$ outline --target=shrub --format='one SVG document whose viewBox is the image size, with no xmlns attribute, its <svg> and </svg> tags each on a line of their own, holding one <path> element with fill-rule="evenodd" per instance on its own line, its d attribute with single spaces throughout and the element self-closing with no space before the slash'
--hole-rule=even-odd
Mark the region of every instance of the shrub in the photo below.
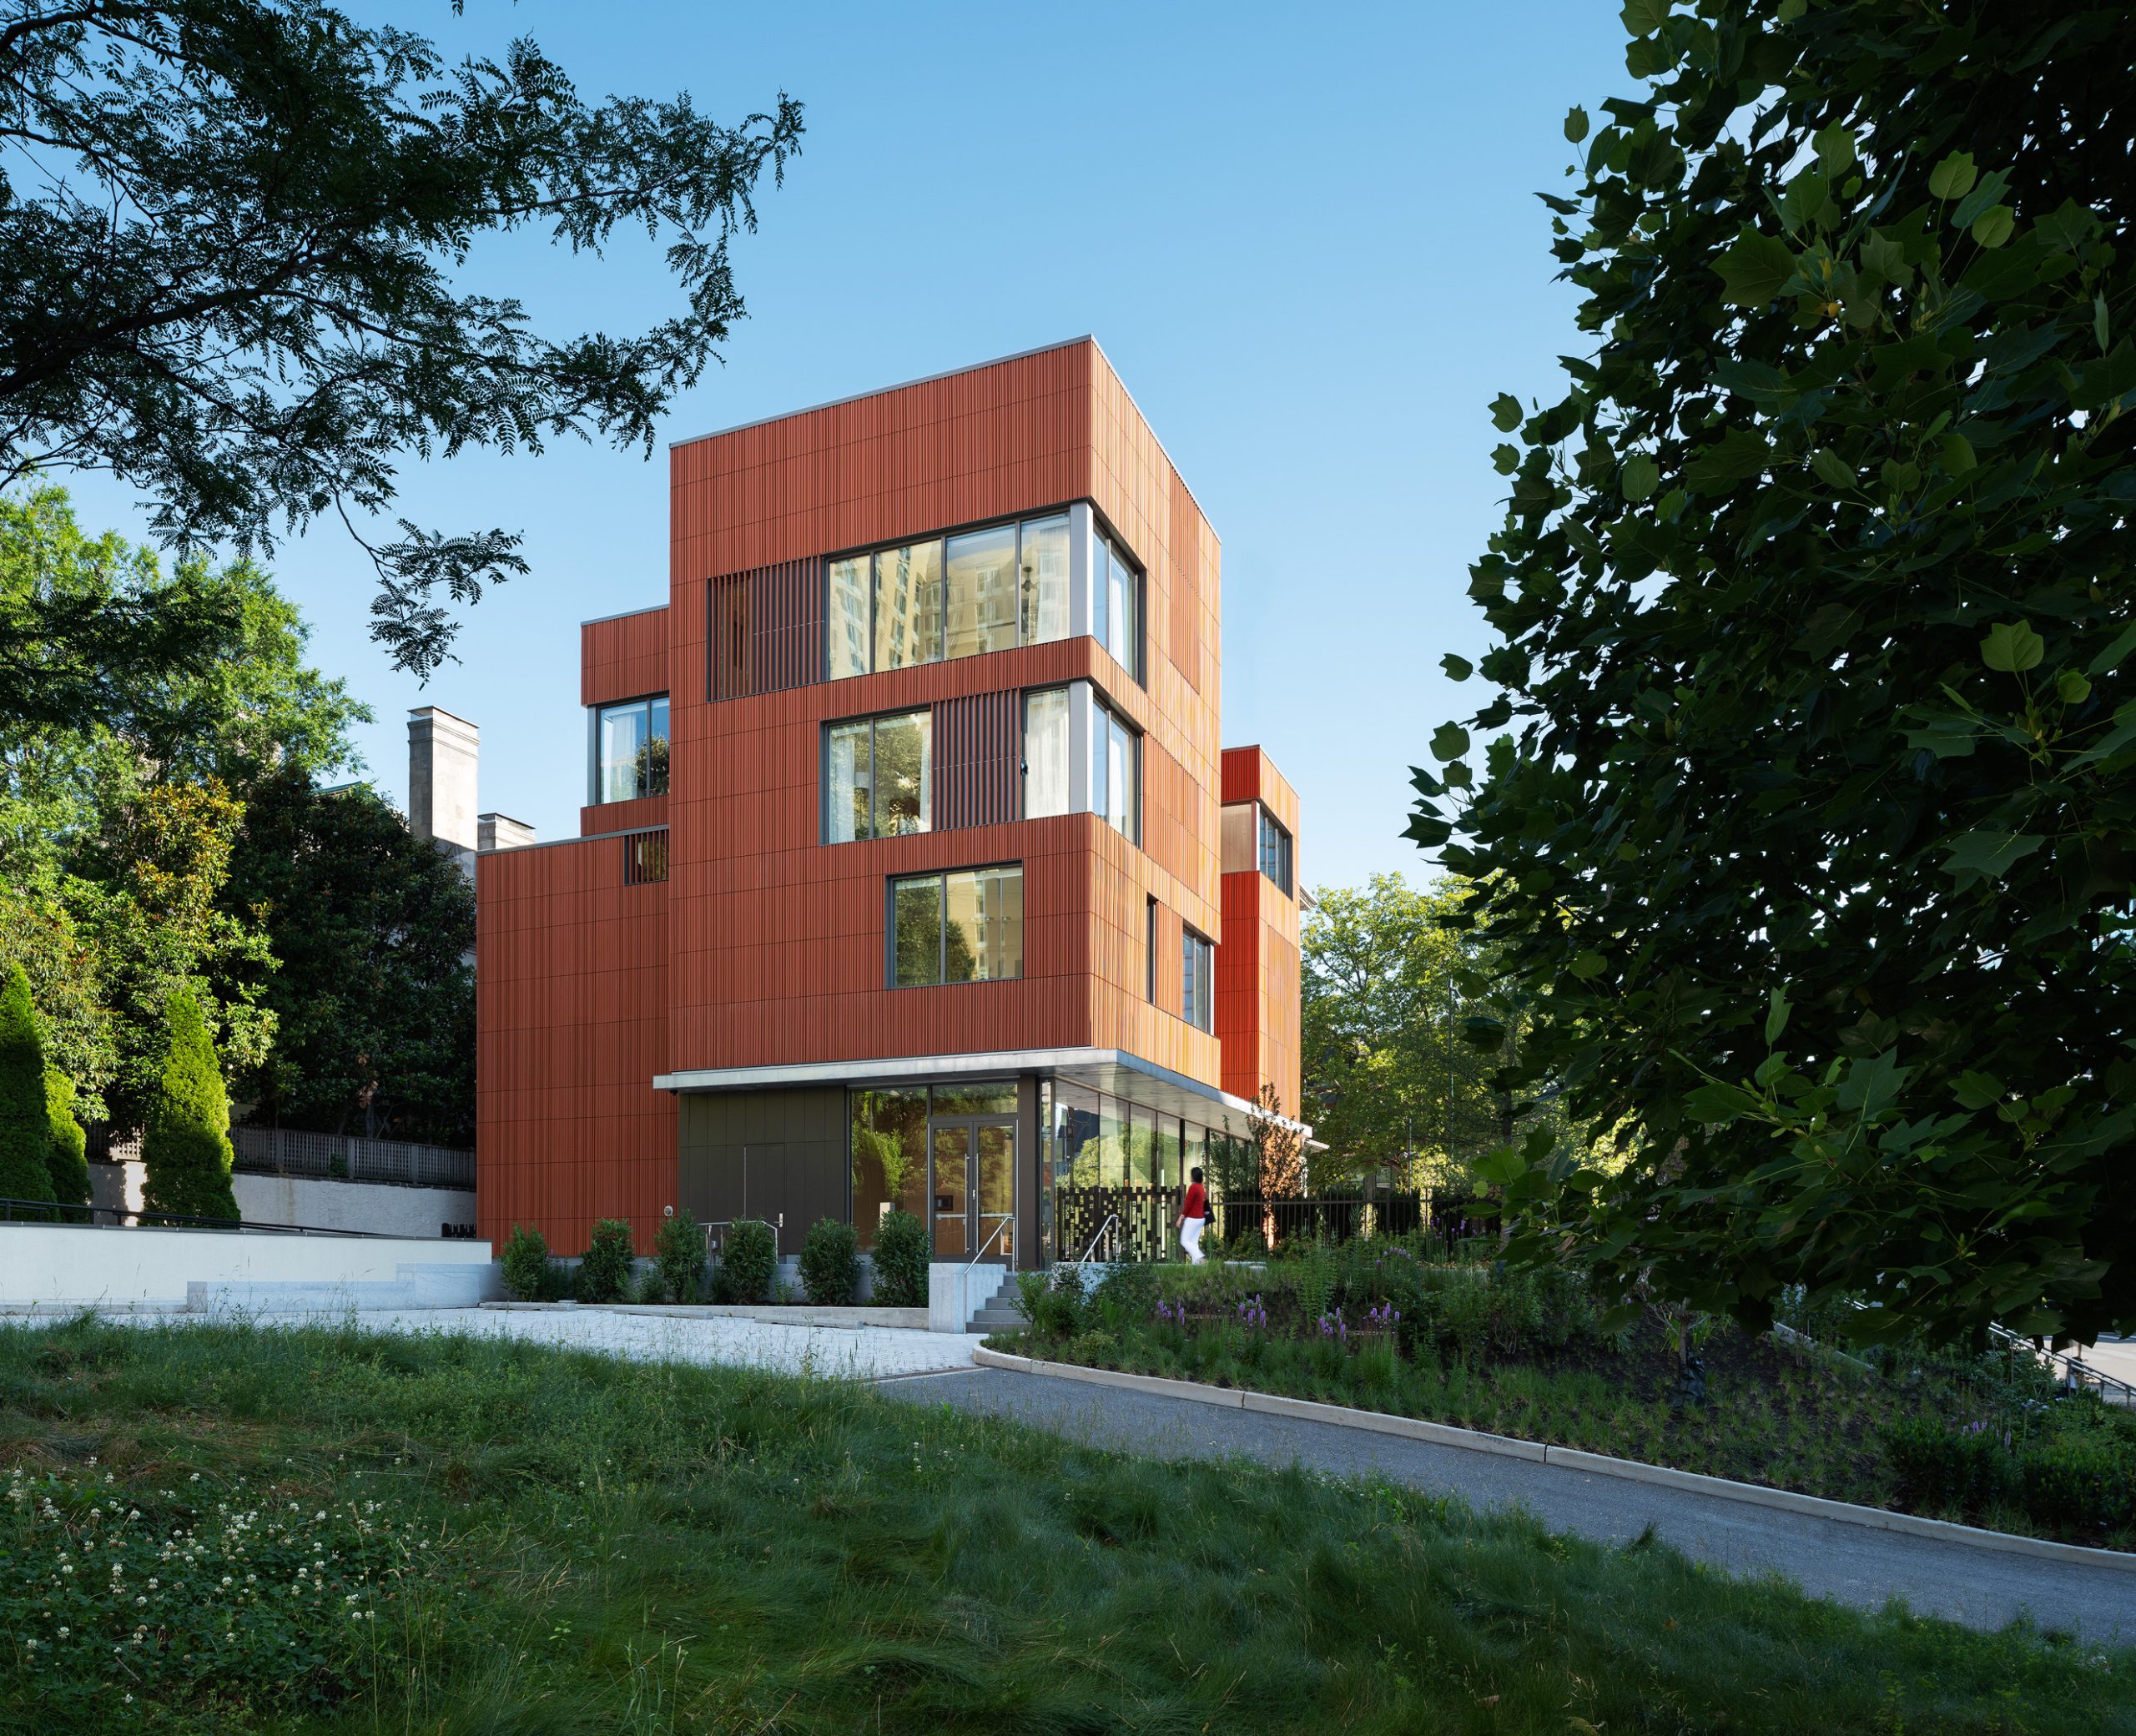
<svg viewBox="0 0 2136 1736">
<path fill-rule="evenodd" d="M 1077 1267 L 1064 1264 L 1055 1266 L 1050 1274 L 1027 1271 L 1016 1275 L 1017 1295 L 1014 1305 L 1036 1334 L 1062 1339 L 1076 1335 L 1084 1322 L 1086 1303 L 1081 1274 Z"/>
<path fill-rule="evenodd" d="M 852 1303 L 859 1276 L 857 1234 L 851 1224 L 827 1217 L 818 1221 L 807 1234 L 799 1257 L 801 1281 L 807 1301 L 816 1306 L 842 1306 Z"/>
<path fill-rule="evenodd" d="M 2119 1528 L 2136 1520 L 2136 1448 L 2104 1429 L 2078 1428 L 2028 1445 L 2017 1461 L 2016 1475 L 2019 1497 L 2027 1516 L 2044 1527 L 2068 1529 Z"/>
<path fill-rule="evenodd" d="M 34 1018 L 27 973 L 16 963 L 0 982 L 0 1197 L 49 1201 L 54 1199 L 49 1163 L 50 1130 L 41 1040 Z"/>
<path fill-rule="evenodd" d="M 874 1277 L 873 1301 L 879 1306 L 913 1307 L 926 1306 L 929 1250 L 926 1226 L 916 1215 L 899 1210 L 884 1215 L 879 1225 L 873 1254 Z"/>
<path fill-rule="evenodd" d="M 548 1285 L 550 1263 L 546 1238 L 537 1230 L 516 1224 L 499 1259 L 504 1281 L 515 1299 L 524 1301 L 542 1300 Z"/>
<path fill-rule="evenodd" d="M 1163 1291 L 1158 1267 L 1134 1262 L 1114 1266 L 1101 1280 L 1091 1296 L 1090 1306 L 1106 1332 L 1119 1337 L 1151 1321 Z"/>
<path fill-rule="evenodd" d="M 86 1134 L 74 1111 L 76 1086 L 68 1076 L 48 1062 L 43 1070 L 49 1143 L 47 1150 L 48 1169 L 55 1199 L 63 1205 L 82 1207 L 90 1203 L 92 1189 L 86 1155 Z"/>
<path fill-rule="evenodd" d="M 577 1300 L 589 1303 L 610 1303 L 625 1301 L 628 1294 L 634 1255 L 632 1227 L 626 1220 L 604 1218 L 593 1225 L 587 1249 L 579 1262 L 575 1288 Z"/>
<path fill-rule="evenodd" d="M 239 1216 L 229 1180 L 234 1155 L 229 1136 L 229 1101 L 217 1055 L 194 993 L 182 988 L 170 994 L 166 1008 L 170 1044 L 163 1073 L 149 1104 L 142 1145 L 145 1176 L 143 1203 L 151 1210 L 235 1221 Z"/>
<path fill-rule="evenodd" d="M 650 1300 L 683 1303 L 693 1301 L 699 1293 L 705 1255 L 703 1231 L 692 1214 L 679 1207 L 673 1216 L 664 1219 L 656 1238 L 654 1281 L 657 1292 Z"/>
<path fill-rule="evenodd" d="M 2003 1439 L 1993 1427 L 1979 1422 L 1953 1431 L 1935 1419 L 1914 1418 L 1887 1424 L 1879 1432 L 1879 1442 L 1897 1477 L 1907 1493 L 1920 1502 L 1977 1514 L 2013 1492 L 2011 1460 Z"/>
<path fill-rule="evenodd" d="M 722 1301 L 751 1305 L 768 1300 L 778 1255 L 775 1230 L 769 1223 L 743 1220 L 730 1225 L 715 1277 L 715 1294 Z"/>
</svg>

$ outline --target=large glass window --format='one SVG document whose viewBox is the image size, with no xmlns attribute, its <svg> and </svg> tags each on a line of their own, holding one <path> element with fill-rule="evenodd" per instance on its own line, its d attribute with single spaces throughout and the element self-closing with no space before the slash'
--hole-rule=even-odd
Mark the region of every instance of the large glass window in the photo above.
<svg viewBox="0 0 2136 1736">
<path fill-rule="evenodd" d="M 1213 1029 L 1213 946 L 1208 939 L 1182 924 L 1181 979 L 1181 1016 L 1190 1024 L 1207 1031 Z"/>
<path fill-rule="evenodd" d="M 663 695 L 597 709 L 592 801 L 597 804 L 667 793 L 668 787 L 668 699 Z"/>
<path fill-rule="evenodd" d="M 1111 652 L 1116 661 L 1140 682 L 1143 678 L 1141 657 L 1142 601 L 1141 577 L 1118 548 L 1101 535 L 1094 541 L 1091 606 L 1093 636 Z"/>
<path fill-rule="evenodd" d="M 852 1098 L 851 1145 L 854 1229 L 862 1250 L 872 1248 L 881 1219 L 894 1209 L 902 1209 L 925 1219 L 927 1182 L 928 1092 L 924 1087 L 916 1089 L 859 1091 Z"/>
<path fill-rule="evenodd" d="M 931 712 L 921 711 L 831 724 L 825 732 L 825 842 L 836 843 L 920 833 L 931 829 Z"/>
<path fill-rule="evenodd" d="M 1065 514 L 833 559 L 826 566 L 826 667 L 832 680 L 1067 637 L 1070 621 L 1070 535 Z"/>
<path fill-rule="evenodd" d="M 1141 842 L 1141 743 L 1139 736 L 1121 718 L 1101 703 L 1094 701 L 1091 707 L 1091 808 L 1131 841 Z"/>
<path fill-rule="evenodd" d="M 948 539 L 946 657 L 955 658 L 1015 647 L 1018 640 L 1017 527 L 1010 524 L 967 533 Z"/>
<path fill-rule="evenodd" d="M 1023 974 L 1022 870 L 1020 864 L 894 878 L 890 883 L 891 982 L 899 987 L 1020 978 Z"/>
<path fill-rule="evenodd" d="M 1288 897 L 1292 890 L 1292 841 L 1287 831 L 1272 818 L 1265 807 L 1257 807 L 1258 823 L 1258 855 L 1260 872 Z"/>
</svg>

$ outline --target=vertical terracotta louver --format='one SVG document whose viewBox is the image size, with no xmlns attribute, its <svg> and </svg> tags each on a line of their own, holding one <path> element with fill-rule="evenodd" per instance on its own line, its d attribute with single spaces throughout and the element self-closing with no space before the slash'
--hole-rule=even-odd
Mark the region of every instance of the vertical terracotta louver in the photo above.
<svg viewBox="0 0 2136 1736">
<path fill-rule="evenodd" d="M 809 685 L 822 679 L 823 601 L 822 564 L 816 559 L 801 559 L 714 578 L 708 586 L 708 697 L 717 701 L 752 697 Z"/>
<path fill-rule="evenodd" d="M 1019 693 L 1012 691 L 983 693 L 937 702 L 932 708 L 937 828 L 946 829 L 1010 823 L 1017 818 L 1020 757 L 1018 739 Z"/>
</svg>

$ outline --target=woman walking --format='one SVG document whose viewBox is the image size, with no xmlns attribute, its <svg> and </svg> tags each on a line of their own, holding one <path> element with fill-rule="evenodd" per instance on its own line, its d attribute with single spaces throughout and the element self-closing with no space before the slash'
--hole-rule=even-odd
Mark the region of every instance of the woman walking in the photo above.
<svg viewBox="0 0 2136 1736">
<path fill-rule="evenodd" d="M 1202 1264 L 1205 1259 L 1200 1246 L 1210 1209 L 1202 1168 L 1196 1166 L 1190 1170 L 1190 1185 L 1186 1191 L 1174 1227 L 1179 1235 L 1181 1247 L 1190 1264 Z"/>
</svg>

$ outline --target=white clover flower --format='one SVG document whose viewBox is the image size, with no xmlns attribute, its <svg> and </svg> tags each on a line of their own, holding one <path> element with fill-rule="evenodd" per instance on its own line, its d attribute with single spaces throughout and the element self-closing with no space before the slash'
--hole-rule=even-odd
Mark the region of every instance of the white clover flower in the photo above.
<svg viewBox="0 0 2136 1736">
<path fill-rule="evenodd" d="M 69 1637 L 72 1629 L 67 1625 L 62 1625 L 57 1630 L 58 1638 L 63 1638 Z"/>
</svg>

